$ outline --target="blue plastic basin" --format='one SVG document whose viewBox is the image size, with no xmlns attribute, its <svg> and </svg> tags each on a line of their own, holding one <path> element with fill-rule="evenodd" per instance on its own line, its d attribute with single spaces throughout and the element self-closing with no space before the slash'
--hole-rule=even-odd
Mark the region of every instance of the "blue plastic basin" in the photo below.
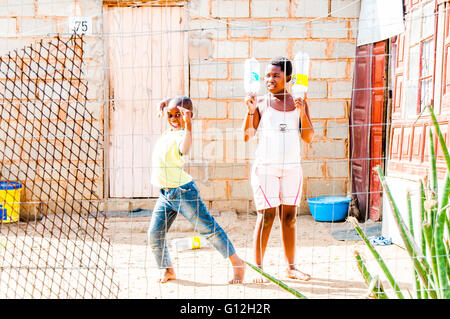
<svg viewBox="0 0 450 319">
<path fill-rule="evenodd" d="M 345 219 L 347 215 L 350 201 L 351 201 L 351 198 L 345 197 L 319 197 L 307 199 L 311 213 L 315 221 L 327 222 L 340 221 Z"/>
</svg>

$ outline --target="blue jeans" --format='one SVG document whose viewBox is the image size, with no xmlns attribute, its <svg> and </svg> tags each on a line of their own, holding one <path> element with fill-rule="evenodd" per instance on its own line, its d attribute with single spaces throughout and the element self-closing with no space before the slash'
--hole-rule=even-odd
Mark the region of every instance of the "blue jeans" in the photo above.
<svg viewBox="0 0 450 319">
<path fill-rule="evenodd" d="M 226 258 L 234 254 L 235 250 L 227 235 L 221 227 L 210 214 L 200 197 L 198 189 L 194 182 L 194 180 L 177 188 L 161 189 L 160 194 L 153 210 L 151 220 L 148 231 L 148 236 L 149 242 L 159 268 L 167 268 L 172 264 L 169 255 L 166 238 L 166 234 L 169 230 L 179 212 L 194 226 L 194 230 L 197 231 L 208 240 L 213 247 L 214 247 Z"/>
</svg>

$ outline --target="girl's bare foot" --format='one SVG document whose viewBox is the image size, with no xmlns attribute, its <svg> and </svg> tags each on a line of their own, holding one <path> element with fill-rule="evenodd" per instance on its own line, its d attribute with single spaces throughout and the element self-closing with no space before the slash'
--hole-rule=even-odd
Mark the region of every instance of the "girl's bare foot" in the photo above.
<svg viewBox="0 0 450 319">
<path fill-rule="evenodd" d="M 253 279 L 253 283 L 269 283 L 269 281 L 266 277 L 262 276 L 259 276 Z"/>
<path fill-rule="evenodd" d="M 255 283 L 268 283 L 270 282 L 269 279 L 268 279 L 261 274 L 257 276 L 258 277 L 253 278 L 252 282 Z M 258 265 L 258 269 L 259 267 L 262 271 L 262 266 Z"/>
<path fill-rule="evenodd" d="M 311 278 L 312 277 L 308 274 L 302 272 L 294 268 L 288 268 L 287 271 L 287 277 L 292 279 L 296 279 L 304 281 L 309 281 Z"/>
<path fill-rule="evenodd" d="M 159 283 L 165 283 L 170 280 L 174 280 L 176 279 L 176 275 L 174 269 L 171 267 L 167 268 L 166 268 L 159 281 L 161 282 Z"/>
<path fill-rule="evenodd" d="M 244 261 L 241 259 L 235 254 L 229 257 L 233 267 L 233 279 L 228 282 L 230 284 L 238 284 L 243 282 L 245 274 L 245 269 L 246 265 Z"/>
</svg>

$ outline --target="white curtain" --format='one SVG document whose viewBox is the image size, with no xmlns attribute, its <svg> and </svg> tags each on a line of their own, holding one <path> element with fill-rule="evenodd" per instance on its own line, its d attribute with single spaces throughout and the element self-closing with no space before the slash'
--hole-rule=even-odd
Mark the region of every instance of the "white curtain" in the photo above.
<svg viewBox="0 0 450 319">
<path fill-rule="evenodd" d="M 397 35 L 403 33 L 405 29 L 403 18 L 403 0 L 362 0 L 361 4 L 357 42 L 357 46 L 359 46 L 384 40 Z"/>
</svg>

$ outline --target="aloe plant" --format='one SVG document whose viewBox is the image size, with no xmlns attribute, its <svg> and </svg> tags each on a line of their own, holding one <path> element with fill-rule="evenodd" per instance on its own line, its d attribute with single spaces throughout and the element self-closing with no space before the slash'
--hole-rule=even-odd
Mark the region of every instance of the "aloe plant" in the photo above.
<svg viewBox="0 0 450 319">
<path fill-rule="evenodd" d="M 411 195 L 409 191 L 407 193 L 407 202 L 408 212 L 409 228 L 413 237 L 414 237 L 413 215 L 412 208 L 411 199 Z M 414 269 L 414 283 L 415 289 L 417 296 L 418 299 L 422 299 L 421 297 L 424 290 L 423 290 L 419 276 L 418 272 Z M 417 256 L 413 256 L 414 259 Z M 423 248 L 421 251 L 422 251 L 423 254 Z"/>
<path fill-rule="evenodd" d="M 449 175 L 450 169 L 450 156 L 444 138 L 437 121 L 432 107 L 428 106 L 438 139 L 446 161 L 447 169 L 441 197 L 439 199 L 436 157 L 433 133 L 430 129 L 430 183 L 420 182 L 421 191 L 420 196 L 421 202 L 420 209 L 421 223 L 420 231 L 422 239 L 420 246 L 416 244 L 412 222 L 412 215 L 411 200 L 409 194 L 407 197 L 409 225 L 407 226 L 394 199 L 380 167 L 377 167 L 377 172 L 391 208 L 393 216 L 406 249 L 411 258 L 414 269 L 416 293 L 417 298 L 450 299 L 450 289 L 449 285 L 450 269 L 449 246 L 449 209 L 450 179 Z M 404 296 L 396 290 L 398 286 L 376 250 L 370 243 L 356 221 L 350 220 L 357 231 L 369 247 L 397 294 L 400 299 Z M 361 261 L 357 258 L 358 266 Z"/>
<path fill-rule="evenodd" d="M 350 217 L 346 219 L 353 225 L 355 229 L 369 249 L 372 253 L 374 257 L 379 264 L 381 268 L 384 272 L 392 288 L 393 288 L 399 299 L 405 299 L 401 291 L 399 286 L 396 282 L 393 276 L 382 258 L 374 247 L 370 242 L 370 241 L 363 231 L 359 226 L 357 221 L 355 217 Z M 358 262 L 358 257 L 357 260 Z"/>
<path fill-rule="evenodd" d="M 367 269 L 363 260 L 358 251 L 355 251 L 354 253 L 357 263 L 358 269 L 362 275 L 365 280 L 366 284 L 369 288 L 369 297 L 371 297 L 375 299 L 388 299 L 381 282 L 378 276 L 372 277 L 372 276 Z"/>
</svg>

